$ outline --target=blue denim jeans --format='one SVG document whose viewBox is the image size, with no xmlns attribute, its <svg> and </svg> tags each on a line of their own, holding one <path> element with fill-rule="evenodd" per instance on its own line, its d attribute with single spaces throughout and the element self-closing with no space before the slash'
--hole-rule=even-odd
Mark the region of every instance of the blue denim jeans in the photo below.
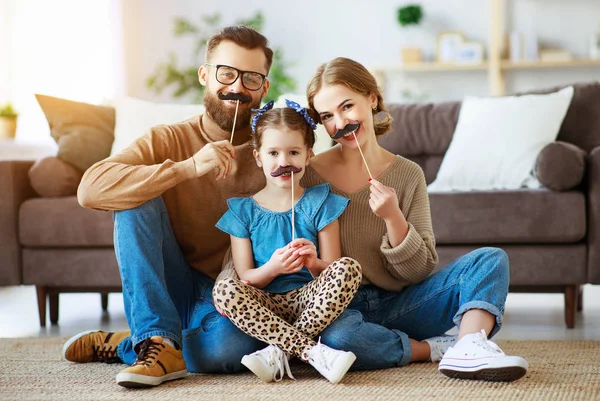
<svg viewBox="0 0 600 401">
<path fill-rule="evenodd" d="M 508 257 L 503 250 L 496 248 L 481 248 L 460 257 L 438 272 L 432 275 L 422 282 L 409 286 L 398 292 L 391 292 L 372 285 L 362 286 L 349 306 L 321 335 L 321 341 L 332 348 L 353 352 L 358 357 L 351 369 L 358 370 L 388 368 L 407 364 L 411 356 L 411 348 L 409 339 L 421 340 L 442 334 L 455 326 L 459 326 L 464 313 L 471 309 L 483 309 L 496 316 L 496 321 L 490 337 L 497 333 L 501 326 L 505 303 L 508 291 L 509 275 Z"/>
<path fill-rule="evenodd" d="M 126 318 L 132 335 L 120 343 L 117 354 L 126 364 L 132 364 L 136 361 L 135 345 L 152 336 L 161 336 L 169 338 L 181 346 L 188 371 L 199 373 L 232 373 L 242 370 L 241 357 L 265 346 L 265 344 L 247 335 L 216 311 L 212 298 L 214 280 L 191 267 L 186 260 L 174 235 L 164 202 L 158 197 L 147 202 L 136 208 L 115 212 L 113 216 L 114 224 L 114 246 L 120 270 Z"/>
</svg>

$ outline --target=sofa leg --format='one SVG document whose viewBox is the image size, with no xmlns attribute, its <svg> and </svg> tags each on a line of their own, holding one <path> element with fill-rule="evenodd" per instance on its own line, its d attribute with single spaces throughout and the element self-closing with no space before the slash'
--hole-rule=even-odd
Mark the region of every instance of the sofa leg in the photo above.
<svg viewBox="0 0 600 401">
<path fill-rule="evenodd" d="M 577 306 L 577 311 L 580 312 L 583 310 L 583 287 L 581 284 L 579 287 L 578 303 Z"/>
<path fill-rule="evenodd" d="M 103 311 L 106 312 L 108 309 L 108 293 L 101 293 L 101 303 Z"/>
<path fill-rule="evenodd" d="M 577 308 L 578 304 L 579 286 L 577 285 L 569 285 L 565 287 L 564 293 L 565 301 L 565 319 L 567 328 L 571 329 L 575 327 L 575 321 Z"/>
<path fill-rule="evenodd" d="M 40 324 L 41 328 L 46 326 L 46 307 L 47 291 L 47 287 L 41 286 L 36 286 L 37 297 L 38 305 L 38 309 Z"/>
<path fill-rule="evenodd" d="M 59 293 L 50 293 L 49 297 L 50 305 L 50 320 L 52 324 L 57 324 L 59 316 Z"/>
</svg>

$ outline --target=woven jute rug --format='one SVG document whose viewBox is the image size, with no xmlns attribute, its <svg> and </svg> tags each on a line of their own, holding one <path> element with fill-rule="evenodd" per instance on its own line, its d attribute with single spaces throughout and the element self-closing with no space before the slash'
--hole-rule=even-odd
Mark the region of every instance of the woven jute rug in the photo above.
<svg viewBox="0 0 600 401">
<path fill-rule="evenodd" d="M 97 363 L 77 364 L 61 360 L 60 351 L 65 338 L 41 338 L 37 339 L 1 339 L 0 344 L 0 400 L 195 400 L 328 400 L 408 400 L 412 401 L 427 400 L 493 400 L 497 401 L 520 400 L 551 401 L 600 400 L 600 342 L 588 341 L 502 341 L 498 343 L 507 354 L 521 355 L 528 360 L 531 368 L 525 377 L 513 383 L 493 383 L 450 379 L 438 373 L 436 364 L 428 363 L 412 364 L 406 367 L 364 372 L 349 372 L 340 384 L 332 385 L 309 366 L 297 363 L 291 366 L 297 381 L 286 379 L 277 383 L 263 383 L 252 374 L 220 375 L 189 374 L 185 379 L 166 383 L 153 389 L 126 389 L 115 384 L 115 376 L 126 365 L 117 364 L 109 365 Z"/>
</svg>

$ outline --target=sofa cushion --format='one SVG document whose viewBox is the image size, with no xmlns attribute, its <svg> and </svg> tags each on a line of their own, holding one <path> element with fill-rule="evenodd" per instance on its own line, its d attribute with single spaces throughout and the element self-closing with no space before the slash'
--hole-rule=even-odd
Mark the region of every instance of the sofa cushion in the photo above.
<svg viewBox="0 0 600 401">
<path fill-rule="evenodd" d="M 575 188 L 581 183 L 584 175 L 587 156 L 586 152 L 580 148 L 570 143 L 560 141 L 556 141 L 543 148 L 536 161 L 535 174 L 541 184 L 550 189 L 556 191 L 563 191 Z"/>
<path fill-rule="evenodd" d="M 529 92 L 530 93 L 551 93 L 568 86 L 574 86 L 574 95 L 565 117 L 557 138 L 558 140 L 571 143 L 588 152 L 594 148 L 600 146 L 600 82 L 589 82 L 570 85 L 565 85 Z"/>
<path fill-rule="evenodd" d="M 78 186 L 84 173 L 72 165 L 54 156 L 50 156 L 39 160 L 30 168 L 28 174 L 32 188 L 41 196 L 46 197 L 59 197 L 76 195 Z"/>
<path fill-rule="evenodd" d="M 19 240 L 24 247 L 100 247 L 113 245 L 113 226 L 112 213 L 96 211 L 79 206 L 76 196 L 57 198 L 36 198 L 25 201 L 21 206 L 19 212 Z"/>
<path fill-rule="evenodd" d="M 496 97 L 466 97 L 462 105 L 457 126 L 450 145 L 444 157 L 435 181 L 429 186 L 430 190 L 444 192 L 456 190 L 460 191 L 502 189 L 517 189 L 523 187 L 534 167 L 537 156 L 543 147 L 555 140 L 573 95 L 574 89 L 569 87 L 555 93 L 539 95 Z"/>
<path fill-rule="evenodd" d="M 100 106 L 37 94 L 36 98 L 49 124 L 52 136 L 58 144 L 58 152 L 57 157 L 75 166 L 83 172 L 96 162 L 109 156 L 114 138 L 115 118 L 115 108 Z"/>
<path fill-rule="evenodd" d="M 494 191 L 438 193 L 429 193 L 432 216 L 432 222 L 437 244 L 503 244 L 572 243 L 582 240 L 586 233 L 586 212 L 585 195 L 579 191 L 557 192 L 541 189 L 535 190 Z"/>
<path fill-rule="evenodd" d="M 444 103 L 410 104 L 393 104 L 389 106 L 389 113 L 393 119 L 391 131 L 385 135 L 378 137 L 378 141 L 382 147 L 395 154 L 406 156 L 437 155 L 444 155 L 451 141 L 458 119 L 461 102 L 446 102 Z"/>
</svg>

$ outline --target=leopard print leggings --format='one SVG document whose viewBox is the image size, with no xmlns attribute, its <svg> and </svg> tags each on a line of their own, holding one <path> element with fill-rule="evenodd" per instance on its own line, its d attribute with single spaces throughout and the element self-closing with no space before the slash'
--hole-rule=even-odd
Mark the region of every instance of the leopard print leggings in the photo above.
<svg viewBox="0 0 600 401">
<path fill-rule="evenodd" d="M 213 301 L 236 326 L 246 333 L 264 342 L 278 347 L 288 354 L 304 359 L 303 353 L 317 344 L 312 340 L 320 333 L 344 311 L 358 290 L 362 277 L 361 268 L 358 262 L 351 258 L 343 257 L 333 262 L 316 278 L 302 287 L 285 293 L 270 293 L 246 284 L 235 278 L 229 278 L 218 281 L 213 288 Z"/>
</svg>

